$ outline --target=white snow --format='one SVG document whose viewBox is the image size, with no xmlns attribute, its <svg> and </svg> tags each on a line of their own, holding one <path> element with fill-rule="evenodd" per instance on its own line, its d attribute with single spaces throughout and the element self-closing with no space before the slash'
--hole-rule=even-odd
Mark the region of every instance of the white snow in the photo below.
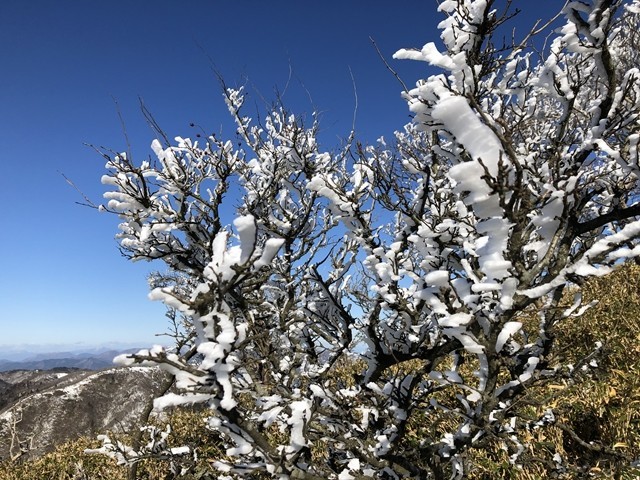
<svg viewBox="0 0 640 480">
<path fill-rule="evenodd" d="M 498 336 L 495 347 L 495 351 L 498 353 L 502 351 L 502 349 L 509 338 L 519 331 L 522 327 L 522 323 L 516 321 L 506 322 Z"/>
<path fill-rule="evenodd" d="M 240 263 L 243 264 L 250 258 L 255 248 L 257 230 L 255 218 L 251 215 L 244 215 L 236 218 L 233 223 L 239 233 L 241 248 Z"/>
</svg>

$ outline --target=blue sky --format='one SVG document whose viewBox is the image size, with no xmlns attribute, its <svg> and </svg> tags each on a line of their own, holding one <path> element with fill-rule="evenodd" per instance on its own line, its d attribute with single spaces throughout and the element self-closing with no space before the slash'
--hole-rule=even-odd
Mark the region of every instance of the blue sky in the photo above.
<svg viewBox="0 0 640 480">
<path fill-rule="evenodd" d="M 381 135 L 388 135 L 408 121 L 408 110 L 400 97 L 401 87 L 380 60 L 368 37 L 372 36 L 387 59 L 409 85 L 431 73 L 425 65 L 391 60 L 391 54 L 401 47 L 419 47 L 438 38 L 436 1 L 212 1 L 83 1 L 0 1 L 0 201 L 3 208 L 0 289 L 0 345 L 96 343 L 119 341 L 152 343 L 155 333 L 165 331 L 164 307 L 147 300 L 146 274 L 155 267 L 145 264 L 132 264 L 121 257 L 114 239 L 118 219 L 75 204 L 83 198 L 61 177 L 63 172 L 92 200 L 101 202 L 104 161 L 86 143 L 123 151 L 127 148 L 115 101 L 123 117 L 134 156 L 147 158 L 154 135 L 140 114 L 139 97 L 170 137 L 195 135 L 191 122 L 207 130 L 233 134 L 213 69 L 221 73 L 229 85 L 245 84 L 259 110 L 289 83 L 283 101 L 295 112 L 321 111 L 327 149 L 349 134 L 355 101 L 350 70 L 355 80 L 358 98 L 356 128 L 362 140 L 371 142 Z"/>
</svg>

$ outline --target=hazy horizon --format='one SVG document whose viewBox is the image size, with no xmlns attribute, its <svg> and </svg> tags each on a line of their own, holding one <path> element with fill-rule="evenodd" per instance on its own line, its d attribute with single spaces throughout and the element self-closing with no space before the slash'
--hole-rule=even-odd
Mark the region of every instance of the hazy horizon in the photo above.
<svg viewBox="0 0 640 480">
<path fill-rule="evenodd" d="M 35 355 L 63 353 L 97 353 L 111 351 L 120 351 L 137 348 L 146 348 L 151 347 L 153 343 L 122 341 L 124 342 L 88 342 L 36 344 L 0 344 L 0 360 L 13 361 L 20 361 Z M 155 344 L 162 344 L 167 342 L 156 341 Z"/>
</svg>

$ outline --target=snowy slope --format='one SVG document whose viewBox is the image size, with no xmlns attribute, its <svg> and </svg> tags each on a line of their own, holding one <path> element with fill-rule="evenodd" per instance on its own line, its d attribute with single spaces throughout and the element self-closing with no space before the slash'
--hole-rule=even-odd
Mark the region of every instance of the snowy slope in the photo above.
<svg viewBox="0 0 640 480">
<path fill-rule="evenodd" d="M 49 371 L 17 371 L 0 373 L 1 388 L 0 393 L 0 458 L 8 458 L 13 420 L 22 418 L 14 427 L 20 439 L 34 438 L 28 455 L 37 456 L 53 448 L 56 444 L 82 436 L 103 433 L 107 430 L 117 431 L 128 428 L 136 423 L 148 399 L 152 398 L 165 377 L 157 369 L 136 367 L 129 369 L 113 368 L 96 372 L 68 369 Z"/>
</svg>

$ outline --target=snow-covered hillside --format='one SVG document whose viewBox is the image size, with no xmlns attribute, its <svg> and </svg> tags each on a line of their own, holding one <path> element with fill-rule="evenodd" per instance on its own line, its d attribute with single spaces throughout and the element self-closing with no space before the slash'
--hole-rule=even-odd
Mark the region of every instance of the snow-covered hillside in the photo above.
<svg viewBox="0 0 640 480">
<path fill-rule="evenodd" d="M 76 369 L 62 369 L 43 371 L 22 371 L 0 372 L 0 459 L 19 455 L 21 445 L 26 455 L 35 456 L 50 450 L 54 445 L 80 436 L 93 435 L 107 431 L 123 431 L 136 423 L 147 403 L 159 389 L 164 377 L 160 371 L 154 368 L 139 367 L 126 369 L 113 368 L 96 372 Z"/>
</svg>

